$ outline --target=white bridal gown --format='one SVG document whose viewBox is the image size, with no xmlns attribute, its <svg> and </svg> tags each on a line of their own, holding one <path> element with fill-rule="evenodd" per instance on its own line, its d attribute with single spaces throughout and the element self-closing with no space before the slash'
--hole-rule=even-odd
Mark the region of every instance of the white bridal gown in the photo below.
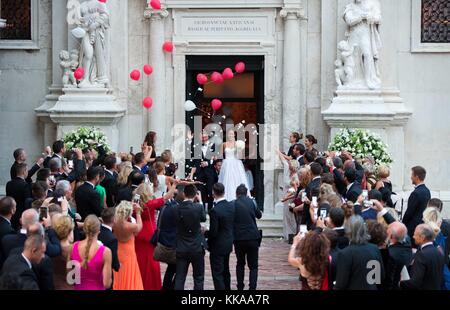
<svg viewBox="0 0 450 310">
<path fill-rule="evenodd" d="M 243 164 L 241 160 L 237 158 L 236 153 L 236 148 L 225 148 L 225 158 L 222 164 L 219 176 L 219 183 L 223 184 L 225 188 L 225 198 L 228 202 L 236 199 L 236 189 L 239 185 L 244 184 L 249 191 L 249 187 L 245 170 Z"/>
</svg>

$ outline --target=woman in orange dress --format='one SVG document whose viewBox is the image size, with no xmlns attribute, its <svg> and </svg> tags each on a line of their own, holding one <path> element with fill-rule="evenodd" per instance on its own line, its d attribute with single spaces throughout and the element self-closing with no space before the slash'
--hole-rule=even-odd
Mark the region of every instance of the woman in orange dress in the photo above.
<svg viewBox="0 0 450 310">
<path fill-rule="evenodd" d="M 135 250 L 135 237 L 142 229 L 142 223 L 141 214 L 142 210 L 138 204 L 133 204 L 127 201 L 122 201 L 116 208 L 114 229 L 114 233 L 118 241 L 118 256 L 120 264 L 120 268 L 118 272 L 114 272 L 114 279 L 113 290 L 143 290 L 143 285 Z M 136 223 L 131 222 L 131 216 L 134 210 L 136 217 Z"/>
<path fill-rule="evenodd" d="M 144 290 L 161 290 L 162 286 L 161 278 L 160 263 L 154 260 L 153 256 L 155 247 L 150 242 L 154 233 L 157 228 L 156 219 L 156 210 L 160 209 L 168 200 L 173 198 L 176 187 L 176 183 L 174 183 L 166 194 L 161 198 L 154 199 L 153 187 L 151 184 L 143 183 L 135 190 L 134 194 L 139 194 L 141 199 L 141 205 L 143 209 L 142 217 L 143 227 L 140 233 L 136 236 L 135 243 L 137 258 L 143 282 Z"/>
</svg>

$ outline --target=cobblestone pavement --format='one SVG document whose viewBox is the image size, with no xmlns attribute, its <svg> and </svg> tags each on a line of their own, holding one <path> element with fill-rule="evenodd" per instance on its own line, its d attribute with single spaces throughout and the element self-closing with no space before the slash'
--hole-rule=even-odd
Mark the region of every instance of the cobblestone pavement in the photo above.
<svg viewBox="0 0 450 310">
<path fill-rule="evenodd" d="M 290 247 L 285 241 L 278 239 L 264 239 L 260 248 L 259 257 L 258 290 L 300 290 L 301 286 L 299 280 L 299 272 L 287 263 L 287 258 Z M 205 290 L 214 290 L 209 259 L 209 251 L 205 256 Z M 236 257 L 233 252 L 230 257 L 231 286 L 234 291 L 236 288 L 236 277 L 235 273 Z M 190 268 L 184 289 L 189 290 L 193 289 L 192 273 L 192 269 Z M 245 280 L 246 289 L 248 289 L 248 269 L 246 269 Z M 161 264 L 162 278 L 166 268 L 166 264 Z"/>
</svg>

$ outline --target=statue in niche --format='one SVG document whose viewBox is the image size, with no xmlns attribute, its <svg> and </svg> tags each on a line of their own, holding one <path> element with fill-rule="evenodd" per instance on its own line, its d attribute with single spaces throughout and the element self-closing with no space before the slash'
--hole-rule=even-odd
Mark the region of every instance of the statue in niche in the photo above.
<svg viewBox="0 0 450 310">
<path fill-rule="evenodd" d="M 109 81 L 107 69 L 107 31 L 110 27 L 110 16 L 106 4 L 97 0 L 89 0 L 85 1 L 80 4 L 78 0 L 70 0 L 68 4 L 69 13 L 66 19 L 78 27 L 72 30 L 72 34 L 81 41 L 80 53 L 79 58 L 80 65 L 86 72 L 84 77 L 79 84 L 79 88 L 94 87 L 98 87 L 105 88 L 109 87 Z"/>
<path fill-rule="evenodd" d="M 357 85 L 359 81 L 365 82 L 365 86 L 372 90 L 381 88 L 381 83 L 379 65 L 379 60 L 381 45 L 381 41 L 379 31 L 379 26 L 381 22 L 381 9 L 379 0 L 354 0 L 354 2 L 347 5 L 344 12 L 344 19 L 348 27 L 346 34 L 348 46 L 355 47 L 354 53 L 355 73 L 354 79 L 347 82 L 348 86 Z"/>
<path fill-rule="evenodd" d="M 336 82 L 338 85 L 340 87 L 347 84 L 354 79 L 354 69 L 355 65 L 354 60 L 354 51 L 355 47 L 350 47 L 347 41 L 341 41 L 338 45 L 338 58 L 335 63 L 336 68 L 335 73 Z"/>
<path fill-rule="evenodd" d="M 78 52 L 76 55 L 76 60 L 74 60 L 74 56 L 67 51 L 66 50 L 62 50 L 59 55 L 61 61 L 60 64 L 61 68 L 63 72 L 62 79 L 62 83 L 64 86 L 64 88 L 72 88 L 77 87 L 77 82 L 75 78 L 74 73 L 75 70 L 78 66 Z"/>
</svg>

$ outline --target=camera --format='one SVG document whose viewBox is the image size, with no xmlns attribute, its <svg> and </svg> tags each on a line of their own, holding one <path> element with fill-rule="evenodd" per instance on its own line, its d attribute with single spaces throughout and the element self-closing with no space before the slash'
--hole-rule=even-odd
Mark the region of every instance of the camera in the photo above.
<svg viewBox="0 0 450 310">
<path fill-rule="evenodd" d="M 133 198 L 132 202 L 138 204 L 140 203 L 140 196 L 139 194 L 135 194 Z"/>
</svg>

